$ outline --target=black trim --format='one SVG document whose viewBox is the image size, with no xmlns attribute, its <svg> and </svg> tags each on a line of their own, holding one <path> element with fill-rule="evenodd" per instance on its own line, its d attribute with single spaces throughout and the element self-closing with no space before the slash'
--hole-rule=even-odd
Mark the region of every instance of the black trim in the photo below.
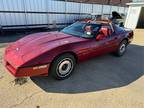
<svg viewBox="0 0 144 108">
<path fill-rule="evenodd" d="M 27 68 L 39 66 L 46 65 L 50 64 L 50 62 L 46 63 L 37 65 L 27 66 L 18 67 L 21 68 Z"/>
<path fill-rule="evenodd" d="M 22 27 L 33 26 L 45 26 L 54 25 L 52 24 L 30 24 L 26 25 L 8 25 L 2 26 L 2 28 L 7 27 L 21 27 L 24 26 Z M 69 25 L 73 23 L 71 23 L 56 23 L 56 25 Z"/>
<path fill-rule="evenodd" d="M 62 12 L 42 12 L 28 11 L 0 11 L 0 13 L 25 13 L 38 14 L 69 14 L 82 15 L 90 15 L 90 13 L 76 13 Z"/>
</svg>

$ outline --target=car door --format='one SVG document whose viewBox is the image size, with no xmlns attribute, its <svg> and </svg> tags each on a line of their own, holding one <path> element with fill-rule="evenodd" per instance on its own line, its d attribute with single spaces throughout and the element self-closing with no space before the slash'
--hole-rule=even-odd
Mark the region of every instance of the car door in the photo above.
<svg viewBox="0 0 144 108">
<path fill-rule="evenodd" d="M 96 56 L 111 52 L 116 50 L 118 43 L 117 36 L 115 32 L 114 32 L 111 34 L 106 38 L 102 40 L 96 41 L 96 39 L 93 39 L 92 43 L 91 41 L 91 50 L 92 48 L 91 52 L 91 56 Z"/>
<path fill-rule="evenodd" d="M 76 48 L 76 50 L 79 60 L 82 61 L 88 59 L 92 57 L 91 54 L 93 50 L 91 46 L 93 40 L 91 39 L 86 39 L 86 41 L 79 43 L 75 44 Z"/>
<path fill-rule="evenodd" d="M 101 55 L 107 52 L 108 52 L 108 48 L 109 50 L 108 45 L 109 44 L 111 44 L 107 42 L 107 39 L 103 40 L 97 41 L 94 39 L 91 43 L 91 55 L 92 57 Z"/>
</svg>

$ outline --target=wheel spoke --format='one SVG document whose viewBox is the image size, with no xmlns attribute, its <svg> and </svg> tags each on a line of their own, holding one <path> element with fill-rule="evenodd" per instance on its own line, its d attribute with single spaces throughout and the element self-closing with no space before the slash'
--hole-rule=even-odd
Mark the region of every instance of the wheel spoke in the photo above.
<svg viewBox="0 0 144 108">
<path fill-rule="evenodd" d="M 124 53 L 126 49 L 126 45 L 124 44 L 123 43 L 120 47 L 120 53 Z"/>
<path fill-rule="evenodd" d="M 57 67 L 57 74 L 62 77 L 63 76 L 64 77 L 70 74 L 73 68 L 73 61 L 69 58 L 67 58 L 61 61 L 60 62 Z"/>
</svg>

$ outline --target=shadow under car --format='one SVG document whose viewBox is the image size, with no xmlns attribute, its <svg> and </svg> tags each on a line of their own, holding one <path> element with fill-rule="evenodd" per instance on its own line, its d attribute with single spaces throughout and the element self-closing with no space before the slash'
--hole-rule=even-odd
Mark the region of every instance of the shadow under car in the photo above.
<svg viewBox="0 0 144 108">
<path fill-rule="evenodd" d="M 135 81 L 142 76 L 143 76 L 144 72 L 144 46 L 134 45 L 133 46 L 132 44 L 128 46 L 128 49 L 124 56 L 119 58 L 117 57 L 112 56 L 114 55 L 109 54 L 102 56 L 93 58 L 87 61 L 79 63 L 76 67 L 72 75 L 67 79 L 59 81 L 60 80 L 56 80 L 50 77 L 33 77 L 31 78 L 34 83 L 45 91 L 47 92 L 56 93 L 79 93 L 94 92 L 96 91 L 109 89 L 116 88 L 120 87 L 125 86 Z"/>
</svg>

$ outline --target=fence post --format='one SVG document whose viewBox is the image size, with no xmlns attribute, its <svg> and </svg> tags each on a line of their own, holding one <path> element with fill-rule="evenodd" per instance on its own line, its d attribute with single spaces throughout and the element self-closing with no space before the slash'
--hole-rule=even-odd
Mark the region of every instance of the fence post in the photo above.
<svg viewBox="0 0 144 108">
<path fill-rule="evenodd" d="M 68 0 L 65 0 L 65 23 L 67 26 L 67 17 L 66 19 L 67 15 L 67 13 L 66 15 L 67 11 L 67 7 L 66 9 L 67 1 Z"/>
<path fill-rule="evenodd" d="M 93 2 L 92 5 L 92 9 L 91 13 L 93 13 Z"/>
<path fill-rule="evenodd" d="M 24 11 L 25 23 L 25 27 L 28 28 L 27 23 L 28 25 L 27 20 L 27 13 L 26 8 L 26 4 L 25 0 L 23 0 L 23 5 Z"/>
<path fill-rule="evenodd" d="M 103 16 L 103 11 L 104 5 L 102 3 L 102 9 L 101 13 Z"/>
<path fill-rule="evenodd" d="M 49 15 L 48 8 L 49 4 L 48 6 L 48 0 L 45 0 L 46 11 L 47 15 L 46 13 L 47 19 L 47 28 L 49 28 Z"/>
<path fill-rule="evenodd" d="M 79 10 L 79 19 L 81 19 L 81 2 L 83 1 L 80 1 Z"/>
<path fill-rule="evenodd" d="M 4 33 L 3 32 L 1 24 L 0 27 L 0 34 Z"/>
</svg>

